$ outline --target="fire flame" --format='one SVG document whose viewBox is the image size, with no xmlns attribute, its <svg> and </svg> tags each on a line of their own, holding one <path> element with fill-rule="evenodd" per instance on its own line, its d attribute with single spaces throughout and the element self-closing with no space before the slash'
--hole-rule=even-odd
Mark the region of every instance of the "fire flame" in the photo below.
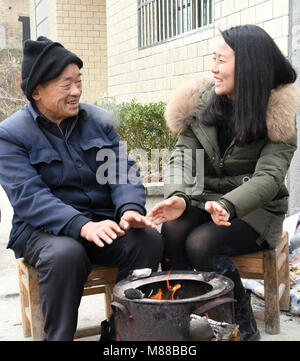
<svg viewBox="0 0 300 361">
<path fill-rule="evenodd" d="M 169 280 L 170 273 L 169 271 L 166 282 L 167 284 L 167 288 L 169 292 L 168 295 L 163 295 L 163 292 L 161 288 L 159 288 L 158 292 L 154 295 L 149 298 L 153 299 L 157 299 L 160 300 L 165 299 L 169 299 L 174 300 L 174 296 L 176 291 L 180 288 L 181 288 L 181 284 L 179 283 L 173 286 L 170 285 Z"/>
<path fill-rule="evenodd" d="M 149 298 L 154 299 L 156 299 L 161 300 L 162 298 L 163 293 L 161 288 L 159 288 L 158 292 L 154 295 Z"/>
</svg>

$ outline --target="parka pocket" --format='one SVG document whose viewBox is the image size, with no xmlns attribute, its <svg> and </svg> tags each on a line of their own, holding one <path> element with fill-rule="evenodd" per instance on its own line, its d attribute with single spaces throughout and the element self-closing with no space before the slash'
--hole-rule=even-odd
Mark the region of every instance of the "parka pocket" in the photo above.
<svg viewBox="0 0 300 361">
<path fill-rule="evenodd" d="M 112 149 L 117 149 L 119 143 L 110 141 L 110 139 L 105 139 L 98 137 L 100 138 L 94 138 L 89 140 L 82 144 L 80 142 L 81 149 L 82 149 L 84 153 L 85 161 L 93 172 L 96 172 L 99 166 L 102 162 L 101 163 L 98 159 L 102 158 L 97 154 L 103 150 L 103 154 L 106 154 L 106 150 L 107 148 L 111 149 L 112 152 L 114 150 Z"/>
<path fill-rule="evenodd" d="M 30 162 L 32 165 L 42 177 L 43 181 L 50 187 L 55 187 L 59 185 L 62 179 L 62 161 L 58 153 L 49 148 L 44 148 L 40 149 L 32 149 L 29 153 Z"/>
</svg>

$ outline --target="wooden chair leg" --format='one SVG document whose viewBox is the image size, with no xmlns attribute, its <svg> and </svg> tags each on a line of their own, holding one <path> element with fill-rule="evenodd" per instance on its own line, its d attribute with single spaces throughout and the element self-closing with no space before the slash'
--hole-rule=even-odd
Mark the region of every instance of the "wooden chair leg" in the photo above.
<svg viewBox="0 0 300 361">
<path fill-rule="evenodd" d="M 265 276 L 264 278 L 265 300 L 265 328 L 267 333 L 272 334 L 276 334 L 280 333 L 280 316 L 279 303 L 278 280 L 277 261 L 276 254 L 275 250 L 269 250 L 264 252 L 264 272 Z"/>
<path fill-rule="evenodd" d="M 31 332 L 33 341 L 41 341 L 45 339 L 44 328 L 44 322 L 42 313 L 40 305 L 38 290 L 38 272 L 32 267 L 28 267 L 28 276 L 29 281 L 28 285 L 29 287 L 29 308 L 31 323 Z"/>
<path fill-rule="evenodd" d="M 283 283 L 285 287 L 284 291 L 280 299 L 280 309 L 283 310 L 288 311 L 290 307 L 290 288 L 289 267 L 289 251 L 288 242 L 287 242 L 282 252 L 284 252 L 283 253 L 285 257 L 285 261 L 280 272 L 281 276 L 280 283 Z"/>
<path fill-rule="evenodd" d="M 25 276 L 24 271 L 18 261 L 18 275 L 20 294 L 20 301 L 21 311 L 22 323 L 23 333 L 24 337 L 30 337 L 31 335 L 31 329 L 29 320 L 26 314 L 26 309 L 30 308 L 29 307 L 28 292 L 23 282 L 24 282 L 23 278 L 27 277 Z"/>
<path fill-rule="evenodd" d="M 112 313 L 111 304 L 112 300 L 112 296 L 113 290 L 114 285 L 108 284 L 109 285 L 105 285 L 105 306 L 106 318 L 109 319 Z"/>
</svg>

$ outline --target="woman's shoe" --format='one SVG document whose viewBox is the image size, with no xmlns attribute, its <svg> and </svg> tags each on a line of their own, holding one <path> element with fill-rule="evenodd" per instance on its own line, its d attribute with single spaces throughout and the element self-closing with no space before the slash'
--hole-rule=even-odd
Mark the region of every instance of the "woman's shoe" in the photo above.
<svg viewBox="0 0 300 361">
<path fill-rule="evenodd" d="M 240 333 L 240 337 L 241 341 L 259 341 L 260 337 L 260 333 L 257 327 L 256 321 L 254 317 L 252 308 L 251 303 L 251 290 L 246 290 L 245 296 L 242 300 L 237 303 L 236 310 L 236 322 L 239 326 Z"/>
<path fill-rule="evenodd" d="M 115 341 L 116 335 L 114 319 L 114 316 L 112 315 L 109 320 L 105 320 L 101 322 L 101 333 L 99 341 L 104 342 L 110 342 Z"/>
</svg>

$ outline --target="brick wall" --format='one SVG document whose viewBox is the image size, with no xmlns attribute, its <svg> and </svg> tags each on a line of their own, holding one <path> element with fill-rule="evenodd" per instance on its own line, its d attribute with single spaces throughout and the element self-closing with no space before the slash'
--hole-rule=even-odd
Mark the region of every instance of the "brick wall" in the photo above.
<svg viewBox="0 0 300 361">
<path fill-rule="evenodd" d="M 18 21 L 19 16 L 29 16 L 29 0 L 17 0 L 13 1 L 9 0 L 0 0 L 0 49 L 5 48 L 17 48 L 21 49 L 22 47 L 23 34 L 22 27 L 22 23 Z"/>
<path fill-rule="evenodd" d="M 84 65 L 82 70 L 83 78 L 83 93 L 81 101 L 91 103 L 100 102 L 103 96 L 107 96 L 107 45 L 106 22 L 106 0 L 48 0 L 48 34 L 44 34 L 52 40 L 61 42 L 65 47 L 78 55 L 83 61 Z M 31 16 L 34 16 L 34 1 L 31 0 Z M 34 31 L 35 23 L 32 26 L 32 35 L 36 34 Z"/>
<path fill-rule="evenodd" d="M 91 103 L 98 101 L 107 93 L 107 44 L 106 21 L 106 0 L 56 0 L 57 19 L 57 38 L 64 46 L 73 51 L 82 58 L 84 65 L 82 72 L 83 74 L 83 93 L 82 100 Z"/>
<path fill-rule="evenodd" d="M 108 54 L 108 94 L 118 102 L 129 101 L 133 98 L 145 103 L 153 101 L 167 101 L 171 91 L 181 83 L 198 74 L 209 71 L 213 52 L 219 35 L 218 29 L 223 30 L 232 26 L 250 23 L 263 27 L 274 39 L 285 55 L 288 55 L 288 26 L 289 0 L 214 0 L 214 23 L 205 27 L 169 40 L 165 43 L 140 50 L 138 49 L 137 12 L 137 0 L 112 0 L 107 2 Z"/>
</svg>

